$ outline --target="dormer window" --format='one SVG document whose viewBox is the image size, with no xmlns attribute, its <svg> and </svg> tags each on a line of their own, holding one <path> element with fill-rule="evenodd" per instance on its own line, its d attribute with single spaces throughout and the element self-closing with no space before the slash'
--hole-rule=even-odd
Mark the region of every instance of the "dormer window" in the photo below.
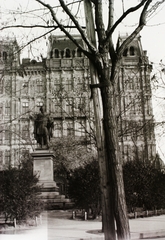
<svg viewBox="0 0 165 240">
<path fill-rule="evenodd" d="M 71 56 L 70 49 L 66 49 L 66 50 L 65 54 L 66 58 L 70 58 Z"/>
<path fill-rule="evenodd" d="M 82 53 L 80 49 L 78 47 L 77 52 L 77 57 L 82 57 Z"/>
<path fill-rule="evenodd" d="M 75 50 L 73 50 L 72 53 L 72 57 L 75 57 Z"/>
<path fill-rule="evenodd" d="M 130 56 L 134 56 L 135 54 L 135 50 L 133 46 L 131 46 L 130 49 Z"/>
<path fill-rule="evenodd" d="M 61 58 L 65 57 L 64 56 L 64 51 L 62 49 L 61 54 Z"/>
<path fill-rule="evenodd" d="M 55 49 L 54 54 L 55 58 L 59 58 L 59 50 L 57 49 Z"/>
</svg>

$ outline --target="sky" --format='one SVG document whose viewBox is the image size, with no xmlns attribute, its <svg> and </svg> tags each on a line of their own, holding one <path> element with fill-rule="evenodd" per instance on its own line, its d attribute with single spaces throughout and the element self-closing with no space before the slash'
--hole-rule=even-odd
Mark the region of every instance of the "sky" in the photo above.
<svg viewBox="0 0 165 240">
<path fill-rule="evenodd" d="M 165 81 L 163 72 L 159 71 L 165 67 L 165 6 L 165 2 L 158 7 L 157 11 L 153 11 L 151 16 L 149 12 L 146 25 L 140 34 L 143 49 L 146 50 L 150 61 L 153 65 L 153 71 L 151 77 L 155 74 L 159 82 L 159 85 L 164 85 Z M 0 0 L 0 28 L 7 25 L 29 24 L 51 24 L 51 20 L 46 11 L 43 11 L 43 7 L 34 0 Z M 41 34 L 45 33 L 46 29 L 32 28 L 12 28 L 10 29 L 1 31 L 0 37 L 16 37 L 19 45 L 22 46 L 32 39 Z M 165 108 L 165 88 L 159 87 L 160 88 L 153 87 L 153 105 L 155 120 L 158 121 L 165 121 L 164 106 Z M 36 56 L 40 57 L 40 52 L 44 56 L 46 56 L 48 41 L 48 36 L 45 36 L 23 50 L 21 57 L 25 57 L 36 58 Z M 114 37 L 115 43 L 119 34 L 127 32 L 130 33 L 134 29 L 138 22 L 139 12 L 132 14 L 124 20 L 116 30 Z M 157 148 L 164 162 L 165 162 L 165 150 L 164 146 L 165 142 L 165 125 L 156 128 Z M 121 15 L 124 7 L 124 10 L 131 6 L 135 4 L 141 2 L 138 0 L 115 0 L 115 19 L 118 19 Z M 62 23 L 66 24 L 70 23 L 66 19 L 65 13 L 55 10 Z M 103 0 L 104 8 L 104 16 L 105 24 L 107 21 L 107 16 L 106 12 L 107 8 L 107 0 Z M 83 9 L 81 6 L 77 19 L 83 24 Z M 59 2 L 56 0 L 44 0 L 51 5 Z M 56 30 L 55 34 L 60 34 L 62 33 Z M 67 0 L 68 4 L 72 2 L 72 0 Z M 161 1 L 153 1 L 154 4 L 159 2 Z M 158 86 L 157 85 L 156 81 L 154 86 Z"/>
</svg>

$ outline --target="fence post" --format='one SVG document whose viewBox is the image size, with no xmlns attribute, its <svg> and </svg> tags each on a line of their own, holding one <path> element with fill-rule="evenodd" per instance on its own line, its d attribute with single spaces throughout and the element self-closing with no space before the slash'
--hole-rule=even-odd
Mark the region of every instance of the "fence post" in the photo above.
<svg viewBox="0 0 165 240">
<path fill-rule="evenodd" d="M 40 224 L 42 224 L 42 215 L 40 213 Z"/>
<path fill-rule="evenodd" d="M 75 219 L 76 218 L 75 211 L 73 211 L 72 214 L 72 219 Z"/>
<path fill-rule="evenodd" d="M 134 218 L 137 218 L 137 212 L 134 212 Z"/>
<path fill-rule="evenodd" d="M 140 233 L 140 239 L 143 239 L 143 233 Z"/>
<path fill-rule="evenodd" d="M 36 225 L 37 227 L 38 224 L 38 220 L 37 215 L 35 219 Z"/>
<path fill-rule="evenodd" d="M 84 219 L 86 222 L 87 218 L 87 212 L 85 212 Z"/>
<path fill-rule="evenodd" d="M 16 228 L 17 224 L 16 223 L 16 219 L 15 217 L 13 222 L 14 224 L 14 228 Z"/>
</svg>

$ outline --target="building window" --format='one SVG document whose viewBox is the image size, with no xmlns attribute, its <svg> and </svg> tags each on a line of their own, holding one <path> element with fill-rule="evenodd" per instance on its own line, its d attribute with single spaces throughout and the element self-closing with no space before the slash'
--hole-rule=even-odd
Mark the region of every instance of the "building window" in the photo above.
<svg viewBox="0 0 165 240">
<path fill-rule="evenodd" d="M 84 79 L 83 79 L 79 77 L 76 79 L 77 91 L 84 91 L 85 90 L 84 83 Z"/>
<path fill-rule="evenodd" d="M 6 151 L 5 152 L 5 164 L 7 168 L 10 164 L 10 161 L 11 155 L 9 150 L 8 150 Z"/>
<path fill-rule="evenodd" d="M 15 123 L 13 126 L 13 131 L 12 129 L 13 133 L 13 142 L 16 143 L 17 139 L 17 138 L 19 135 L 17 129 L 17 125 Z"/>
<path fill-rule="evenodd" d="M 7 60 L 7 52 L 3 52 L 3 60 Z"/>
<path fill-rule="evenodd" d="M 82 112 L 86 110 L 86 101 L 85 97 L 81 97 L 78 102 L 78 109 L 81 113 Z"/>
<path fill-rule="evenodd" d="M 134 56 L 135 55 L 135 51 L 134 47 L 131 46 L 130 49 L 130 56 Z"/>
<path fill-rule="evenodd" d="M 84 120 L 81 120 L 77 122 L 76 135 L 77 136 L 85 136 L 86 129 L 85 128 L 85 124 Z"/>
<path fill-rule="evenodd" d="M 139 96 L 137 96 L 136 101 L 136 110 L 137 114 L 142 114 L 142 108 L 141 97 Z"/>
<path fill-rule="evenodd" d="M 3 142 L 3 128 L 4 127 L 0 126 L 0 144 L 4 143 Z"/>
<path fill-rule="evenodd" d="M 43 91 L 43 85 L 42 81 L 37 81 L 37 91 L 38 93 L 42 93 Z"/>
<path fill-rule="evenodd" d="M 7 94 L 11 94 L 11 81 L 8 79 L 6 79 L 5 82 L 5 93 Z"/>
<path fill-rule="evenodd" d="M 4 93 L 3 92 L 3 80 L 1 76 L 0 83 L 0 94 Z"/>
<path fill-rule="evenodd" d="M 75 55 L 75 50 L 73 50 L 72 52 L 72 56 L 74 59 Z"/>
<path fill-rule="evenodd" d="M 2 116 L 3 112 L 3 106 L 4 105 L 0 104 L 0 116 Z"/>
<path fill-rule="evenodd" d="M 74 126 L 73 122 L 68 122 L 67 125 L 67 136 L 74 136 Z"/>
<path fill-rule="evenodd" d="M 29 103 L 28 102 L 24 102 L 23 104 L 22 102 L 22 114 L 24 114 L 28 113 L 29 109 Z"/>
<path fill-rule="evenodd" d="M 70 58 L 71 56 L 70 49 L 66 49 L 66 50 L 65 54 L 66 58 Z"/>
<path fill-rule="evenodd" d="M 151 98 L 151 97 L 147 95 L 145 97 L 145 110 L 147 115 L 150 115 L 151 113 L 151 100 L 150 102 Z"/>
<path fill-rule="evenodd" d="M 62 49 L 61 54 L 61 58 L 65 57 L 64 56 L 64 51 Z"/>
<path fill-rule="evenodd" d="M 61 137 L 62 135 L 62 123 L 61 122 L 57 122 L 55 123 L 54 132 L 54 137 Z"/>
<path fill-rule="evenodd" d="M 22 92 L 23 94 L 27 94 L 28 92 L 28 82 L 24 82 L 22 85 Z"/>
<path fill-rule="evenodd" d="M 64 86 L 65 90 L 66 92 L 67 90 L 67 92 L 72 90 L 73 89 L 72 84 L 72 80 L 67 78 Z"/>
<path fill-rule="evenodd" d="M 24 125 L 22 128 L 22 137 L 24 140 L 28 140 L 29 136 L 29 129 L 27 125 Z"/>
<path fill-rule="evenodd" d="M 38 111 L 39 111 L 41 106 L 43 106 L 43 102 L 39 102 L 38 101 L 37 106 Z"/>
<path fill-rule="evenodd" d="M 71 98 L 67 98 L 66 101 L 66 113 L 68 114 L 72 114 L 73 112 L 73 99 Z"/>
<path fill-rule="evenodd" d="M 61 90 L 61 84 L 54 84 L 54 90 L 54 91 L 51 91 L 56 94 Z M 50 90 L 53 90 L 53 87 L 52 89 Z"/>
<path fill-rule="evenodd" d="M 10 102 L 6 102 L 5 105 L 5 115 L 9 116 L 11 112 L 11 109 Z"/>
<path fill-rule="evenodd" d="M 82 53 L 80 49 L 78 47 L 77 52 L 77 57 L 82 57 Z"/>
<path fill-rule="evenodd" d="M 53 111 L 54 109 L 53 113 L 54 112 L 57 114 L 61 114 L 61 111 L 62 107 L 60 103 L 55 103 L 54 106 L 54 107 Z"/>
<path fill-rule="evenodd" d="M 6 129 L 5 132 L 5 144 L 7 144 L 7 146 L 10 142 L 10 133 L 9 129 Z"/>
<path fill-rule="evenodd" d="M 59 51 L 60 50 L 56 49 L 55 48 L 54 53 L 55 58 L 59 58 Z"/>
</svg>

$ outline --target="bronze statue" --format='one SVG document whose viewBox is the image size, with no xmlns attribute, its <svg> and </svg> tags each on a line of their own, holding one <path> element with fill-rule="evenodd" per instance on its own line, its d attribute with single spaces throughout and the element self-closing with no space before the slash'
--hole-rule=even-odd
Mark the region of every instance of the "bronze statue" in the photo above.
<svg viewBox="0 0 165 240">
<path fill-rule="evenodd" d="M 34 136 L 37 142 L 40 146 L 42 148 L 49 148 L 50 139 L 53 135 L 52 131 L 54 127 L 54 123 L 53 122 L 48 114 L 44 112 L 44 108 L 42 107 L 40 107 L 40 113 L 37 114 L 34 120 Z"/>
</svg>

